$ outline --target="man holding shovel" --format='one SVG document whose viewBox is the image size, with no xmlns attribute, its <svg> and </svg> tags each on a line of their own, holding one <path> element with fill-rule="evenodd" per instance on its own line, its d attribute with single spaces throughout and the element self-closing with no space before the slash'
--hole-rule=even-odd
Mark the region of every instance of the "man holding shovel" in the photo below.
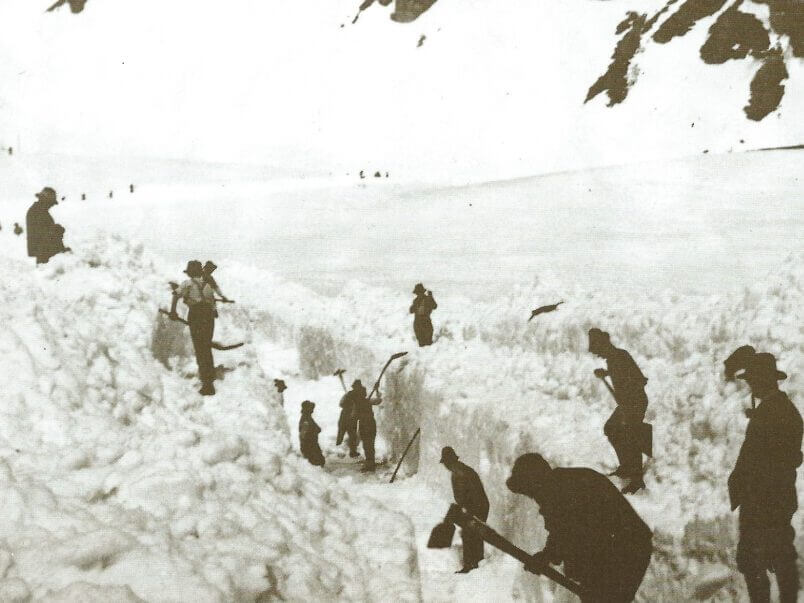
<svg viewBox="0 0 804 603">
<path fill-rule="evenodd" d="M 625 498 L 604 475 L 587 468 L 551 468 L 540 454 L 530 453 L 521 456 L 516 460 L 506 484 L 512 492 L 530 497 L 538 504 L 548 536 L 544 549 L 530 558 L 524 568 L 533 573 L 551 576 L 549 564 L 564 564 L 564 575 L 580 587 L 581 601 L 591 603 L 627 603 L 633 601 L 648 566 L 652 551 L 652 533 Z"/>
<path fill-rule="evenodd" d="M 622 490 L 625 493 L 634 493 L 644 488 L 642 456 L 643 452 L 651 453 L 648 443 L 650 426 L 645 427 L 643 423 L 648 401 L 644 388 L 648 381 L 644 376 L 632 357 L 627 351 L 617 348 L 611 343 L 609 334 L 597 328 L 593 328 L 588 331 L 590 352 L 606 360 L 607 369 L 595 368 L 594 375 L 603 380 L 615 399 L 617 407 L 604 425 L 604 433 L 612 445 L 618 458 L 619 467 L 611 474 L 631 480 Z M 604 379 L 610 375 L 612 380 L 611 385 Z"/>
<path fill-rule="evenodd" d="M 481 481 L 477 473 L 469 466 L 459 461 L 459 457 L 451 446 L 443 447 L 440 461 L 451 474 L 451 481 L 455 503 L 465 510 L 471 515 L 485 522 L 489 513 L 489 502 Z M 482 537 L 471 530 L 462 529 L 461 534 L 463 545 L 463 567 L 457 573 L 464 574 L 478 568 L 478 564 L 484 557 L 484 546 Z"/>
<path fill-rule="evenodd" d="M 355 413 L 356 403 L 361 397 L 364 398 L 366 392 L 360 380 L 355 380 L 352 386 L 352 390 L 346 392 L 340 401 L 341 410 L 338 422 L 338 432 L 336 440 L 337 446 L 342 443 L 345 435 L 349 452 L 349 456 L 353 458 L 358 457 L 357 447 L 359 442 L 357 426 L 357 417 Z M 342 373 L 337 375 L 342 380 Z"/>
</svg>

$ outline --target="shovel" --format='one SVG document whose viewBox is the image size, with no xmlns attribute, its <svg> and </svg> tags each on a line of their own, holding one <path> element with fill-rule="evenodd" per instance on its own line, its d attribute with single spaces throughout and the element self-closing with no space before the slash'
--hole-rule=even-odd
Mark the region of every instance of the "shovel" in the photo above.
<svg viewBox="0 0 804 603">
<path fill-rule="evenodd" d="M 389 359 L 384 366 L 372 389 L 367 398 L 370 399 L 374 394 L 378 392 L 379 385 L 382 378 L 385 372 L 391 363 L 395 360 L 402 357 L 409 352 L 401 352 L 391 355 Z"/>
<path fill-rule="evenodd" d="M 427 544 L 427 548 L 436 549 L 450 548 L 455 531 L 455 526 L 453 523 L 441 522 L 435 526 L 432 530 Z"/>
</svg>

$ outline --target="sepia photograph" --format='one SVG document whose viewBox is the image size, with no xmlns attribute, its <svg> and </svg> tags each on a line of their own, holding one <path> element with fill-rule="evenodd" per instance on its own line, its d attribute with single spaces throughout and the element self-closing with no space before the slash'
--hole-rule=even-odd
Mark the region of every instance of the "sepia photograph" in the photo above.
<svg viewBox="0 0 804 603">
<path fill-rule="evenodd" d="M 804 494 L 804 0 L 0 0 L 0 603 L 506 603 L 804 603 L 804 518 L 797 499 Z"/>
</svg>

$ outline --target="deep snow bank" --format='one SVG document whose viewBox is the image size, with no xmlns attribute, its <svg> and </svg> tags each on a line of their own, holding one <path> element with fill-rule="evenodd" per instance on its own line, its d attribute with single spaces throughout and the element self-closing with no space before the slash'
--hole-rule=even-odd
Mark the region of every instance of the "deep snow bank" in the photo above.
<svg viewBox="0 0 804 603">
<path fill-rule="evenodd" d="M 610 331 L 616 345 L 629 349 L 648 378 L 649 419 L 654 425 L 656 458 L 647 466 L 648 492 L 631 499 L 656 534 L 656 552 L 642 590 L 643 599 L 692 598 L 696 588 L 713 587 L 717 599 L 732 600 L 743 588 L 734 566 L 736 535 L 734 518 L 728 507 L 726 484 L 747 424 L 742 411 L 751 399 L 745 385 L 723 383 L 722 362 L 735 347 L 747 343 L 777 355 L 781 368 L 791 376 L 781 385 L 798 405 L 802 400 L 802 361 L 801 314 L 804 274 L 801 255 L 793 255 L 767 278 L 740 292 L 706 297 L 651 290 L 639 296 L 585 289 L 566 278 L 544 277 L 512 291 L 510 296 L 486 305 L 438 295 L 439 308 L 434 315 L 438 342 L 428 350 L 415 347 L 407 309 L 410 299 L 382 289 L 353 284 L 335 299 L 319 298 L 308 291 L 243 268 L 229 267 L 227 274 L 239 296 L 249 296 L 248 282 L 257 278 L 271 290 L 266 328 L 274 336 L 299 345 L 300 360 L 329 358 L 324 364 L 307 362 L 307 375 L 326 374 L 337 366 L 371 383 L 388 354 L 406 349 L 411 353 L 390 370 L 384 387 L 385 401 L 378 411 L 380 430 L 394 456 L 398 455 L 417 426 L 422 428 L 421 447 L 414 448 L 407 471 L 418 469 L 425 481 L 449 494 L 448 477 L 437 461 L 441 446 L 453 445 L 464 460 L 479 470 L 491 498 L 491 522 L 524 548 L 537 549 L 543 536 L 535 505 L 521 497 L 511 495 L 503 485 L 515 458 L 523 452 L 540 451 L 556 465 L 611 468 L 616 460 L 601 430 L 614 405 L 591 371 L 602 363 L 587 352 L 586 330 L 595 325 Z M 565 299 L 560 311 L 526 322 L 530 307 Z"/>
<path fill-rule="evenodd" d="M 203 399 L 195 390 L 193 358 L 182 354 L 170 356 L 171 371 L 154 358 L 153 348 L 164 350 L 165 334 L 180 327 L 155 321 L 158 299 L 167 299 L 166 274 L 144 256 L 143 249 L 116 238 L 72 240 L 76 255 L 61 255 L 42 268 L 7 256 L 0 266 L 4 402 L 0 408 L 0 594 L 2 601 L 37 599 L 57 601 L 126 600 L 134 601 L 419 600 L 418 572 L 409 521 L 379 504 L 353 495 L 291 453 L 285 419 L 272 383 L 263 375 L 249 345 L 215 359 L 233 370 L 224 372 L 215 398 Z M 220 320 L 215 338 L 230 341 L 245 336 L 238 324 L 253 323 L 247 308 L 238 307 L 233 321 Z M 18 256 L 19 240 L 3 233 L 2 254 Z"/>
</svg>

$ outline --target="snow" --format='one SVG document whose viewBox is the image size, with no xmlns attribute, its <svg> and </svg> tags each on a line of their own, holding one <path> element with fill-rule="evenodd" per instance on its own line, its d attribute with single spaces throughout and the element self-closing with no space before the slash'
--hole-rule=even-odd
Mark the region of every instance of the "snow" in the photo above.
<svg viewBox="0 0 804 603">
<path fill-rule="evenodd" d="M 215 399 L 202 399 L 193 386 L 194 363 L 189 355 L 170 357 L 172 371 L 153 357 L 152 344 L 161 332 L 182 328 L 157 317 L 157 298 L 167 278 L 144 254 L 142 247 L 109 237 L 80 240 L 74 254 L 60 256 L 38 271 L 17 256 L 14 239 L 4 236 L 0 285 L 5 327 L 0 337 L 4 360 L 4 402 L 0 424 L 0 502 L 4 510 L 0 524 L 0 590 L 3 600 L 48 600 L 247 601 L 263 597 L 290 600 L 363 600 L 376 594 L 387 600 L 419 600 L 419 586 L 409 520 L 381 504 L 355 495 L 293 455 L 279 397 L 249 347 L 227 353 L 223 361 L 235 369 L 224 374 Z M 222 323 L 219 336 L 228 340 L 244 335 L 237 327 Z"/>
<path fill-rule="evenodd" d="M 586 330 L 596 325 L 610 332 L 615 344 L 630 351 L 647 377 L 656 454 L 647 467 L 647 491 L 630 498 L 655 533 L 655 554 L 639 596 L 642 601 L 712 592 L 717 601 L 745 595 L 733 562 L 737 535 L 724 484 L 745 430 L 746 386 L 722 381 L 722 362 L 734 348 L 746 343 L 775 354 L 789 377 L 781 386 L 801 405 L 803 250 L 795 235 L 802 223 L 796 152 L 709 157 L 666 165 L 645 164 L 635 185 L 634 169 L 620 168 L 456 189 L 396 191 L 409 205 L 378 204 L 393 188 L 322 183 L 297 191 L 266 190 L 261 206 L 234 190 L 251 224 L 222 224 L 217 235 L 172 212 L 163 184 L 147 184 L 117 201 L 72 202 L 85 181 L 63 180 L 70 197 L 54 211 L 75 251 L 34 270 L 24 258 L 24 241 L 4 228 L 24 210 L 25 188 L 2 206 L 2 314 L 11 327 L 0 338 L 8 379 L 0 429 L 3 520 L 0 541 L 10 560 L 0 587 L 41 598 L 93 588 L 124 588 L 146 600 L 249 600 L 261 593 L 303 600 L 567 600 L 542 579 L 528 575 L 513 561 L 489 550 L 479 570 L 458 580 L 459 548 L 432 552 L 423 545 L 450 502 L 448 474 L 438 462 L 441 446 L 450 445 L 479 472 L 491 500 L 490 524 L 525 550 L 539 550 L 545 536 L 535 504 L 503 486 L 516 456 L 539 451 L 556 465 L 611 469 L 615 458 L 601 431 L 613 405 L 591 371 L 601 363 L 586 351 Z M 221 357 L 227 369 L 215 398 L 200 399 L 191 380 L 195 370 L 184 327 L 169 323 L 155 312 L 185 261 L 200 253 L 217 260 L 223 291 L 239 303 L 223 308 L 215 339 L 248 343 Z M 389 355 L 409 351 L 386 372 L 379 422 L 378 460 L 388 461 L 376 477 L 362 476 L 334 443 L 341 386 L 332 371 L 346 368 L 345 380 L 372 384 Z M 454 218 L 452 241 L 468 240 L 477 216 L 456 207 L 469 202 L 483 205 L 481 250 L 435 254 L 418 278 L 390 266 L 386 283 L 357 266 L 370 254 L 377 266 L 399 254 L 393 241 L 428 241 L 420 234 Z M 436 293 L 435 346 L 416 348 L 407 311 L 412 284 L 420 279 Z M 299 459 L 295 428 L 303 399 L 314 400 L 327 464 L 322 472 Z M 330 236 L 360 219 L 373 245 L 351 256 L 339 256 Z M 229 208 L 198 182 L 190 190 L 170 189 L 193 201 L 193 216 L 224 215 Z M 384 483 L 417 426 L 422 431 L 393 487 Z M 268 238 L 249 254 L 265 225 L 298 245 L 272 249 Z M 542 256 L 529 242 L 543 236 L 573 252 Z M 591 184 L 598 190 L 595 209 L 568 202 Z M 563 300 L 559 310 L 527 322 L 531 307 Z M 306 281 L 328 275 L 332 297 L 290 279 Z M 471 290 L 468 285 L 508 279 L 505 293 Z M 679 176 L 711 183 L 699 190 L 673 182 Z M 321 217 L 316 212 L 345 198 L 359 199 Z M 284 378 L 289 388 L 280 398 L 270 380 Z M 424 216 L 420 225 L 400 228 L 404 216 Z M 467 258 L 477 264 L 476 276 L 459 273 Z M 296 210 L 288 202 L 295 194 L 309 202 Z M 774 175 L 755 183 L 752 173 Z"/>
</svg>

